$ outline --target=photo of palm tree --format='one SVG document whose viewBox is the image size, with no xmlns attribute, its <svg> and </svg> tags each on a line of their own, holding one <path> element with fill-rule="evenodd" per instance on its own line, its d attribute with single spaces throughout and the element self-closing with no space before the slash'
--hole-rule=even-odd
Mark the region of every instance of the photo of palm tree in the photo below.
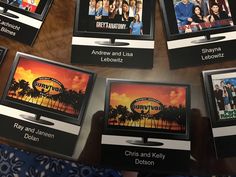
<svg viewBox="0 0 236 177">
<path fill-rule="evenodd" d="M 22 57 L 19 60 L 13 75 L 7 94 L 7 98 L 16 102 L 25 104 L 49 109 L 58 113 L 65 114 L 74 118 L 78 118 L 79 113 L 82 106 L 90 78 L 90 74 L 84 72 L 69 68 L 45 62 L 38 60 L 34 60 Z"/>
<path fill-rule="evenodd" d="M 109 127 L 119 127 L 123 128 L 128 127 L 133 127 L 137 129 L 151 129 L 159 131 L 168 132 L 186 133 L 186 121 L 187 117 L 186 102 L 187 88 L 184 86 L 164 85 L 158 84 L 145 84 L 139 83 L 119 82 L 115 82 L 110 84 L 109 107 L 109 113 L 107 123 Z M 138 109 L 134 111 L 134 107 Z"/>
</svg>

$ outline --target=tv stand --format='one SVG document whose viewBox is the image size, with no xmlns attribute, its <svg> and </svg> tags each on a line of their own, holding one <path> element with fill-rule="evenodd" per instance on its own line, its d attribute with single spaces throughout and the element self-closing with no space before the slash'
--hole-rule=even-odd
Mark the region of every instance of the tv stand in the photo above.
<svg viewBox="0 0 236 177">
<path fill-rule="evenodd" d="M 148 141 L 148 138 L 147 137 L 143 137 L 142 140 L 127 140 L 128 143 L 136 145 L 140 145 L 151 146 L 161 146 L 164 144 L 162 142 L 158 142 Z"/>
<path fill-rule="evenodd" d="M 29 120 L 33 122 L 34 122 L 46 125 L 50 125 L 51 126 L 55 124 L 52 122 L 48 122 L 50 121 L 40 119 L 40 115 L 36 115 L 35 117 L 33 116 L 26 115 L 24 114 L 19 115 L 24 119 Z"/>
<path fill-rule="evenodd" d="M 210 34 L 208 34 L 204 36 L 206 37 L 205 38 L 197 40 L 190 41 L 192 42 L 190 43 L 196 43 L 194 44 L 202 43 L 211 42 L 221 40 L 225 38 L 225 36 L 222 36 L 210 37 Z"/>
<path fill-rule="evenodd" d="M 108 41 L 95 41 L 95 43 L 100 45 L 115 46 L 126 46 L 130 44 L 127 42 L 115 42 L 115 39 L 113 38 Z"/>
<path fill-rule="evenodd" d="M 5 8 L 0 7 L 0 14 L 13 18 L 20 18 L 18 16 L 11 13 L 7 12 L 7 9 Z"/>
</svg>

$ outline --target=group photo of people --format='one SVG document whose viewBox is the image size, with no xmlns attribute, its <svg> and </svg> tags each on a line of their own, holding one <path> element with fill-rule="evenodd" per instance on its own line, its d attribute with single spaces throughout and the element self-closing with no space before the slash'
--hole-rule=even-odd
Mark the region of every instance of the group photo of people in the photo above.
<svg viewBox="0 0 236 177">
<path fill-rule="evenodd" d="M 116 23 L 126 23 L 129 30 L 128 32 L 132 35 L 143 35 L 143 25 L 142 21 L 143 5 L 143 0 L 89 0 L 89 8 L 88 15 L 90 16 L 94 16 L 94 17 L 96 21 L 101 20 L 103 20 Z"/>
<path fill-rule="evenodd" d="M 230 7 L 228 1 L 229 0 L 173 0 L 174 2 L 174 7 L 179 33 L 187 33 L 199 31 L 204 30 L 211 28 L 218 28 L 226 26 L 233 26 L 233 22 L 231 18 L 231 14 Z"/>
<path fill-rule="evenodd" d="M 215 99 L 218 112 L 219 111 L 227 111 L 236 109 L 236 78 L 228 78 L 224 79 L 221 79 L 213 80 L 214 94 Z"/>
<path fill-rule="evenodd" d="M 25 10 L 31 12 L 35 12 L 38 5 L 40 1 L 41 0 L 2 0 L 3 2 L 7 2 L 6 3 L 11 5 Z"/>
</svg>

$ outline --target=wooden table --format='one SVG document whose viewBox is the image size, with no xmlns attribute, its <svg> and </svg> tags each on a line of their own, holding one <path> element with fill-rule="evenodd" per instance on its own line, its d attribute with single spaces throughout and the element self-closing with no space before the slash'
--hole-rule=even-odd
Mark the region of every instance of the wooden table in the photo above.
<svg viewBox="0 0 236 177">
<path fill-rule="evenodd" d="M 100 78 L 118 78 L 149 81 L 159 82 L 182 83 L 186 83 L 191 85 L 191 108 L 193 109 L 192 124 L 191 123 L 192 131 L 192 154 L 197 160 L 197 162 L 192 162 L 192 173 L 197 174 L 204 174 L 208 173 L 215 174 L 229 174 L 236 173 L 236 158 L 229 158 L 221 160 L 216 160 L 214 156 L 211 131 L 210 126 L 205 107 L 202 81 L 201 76 L 201 71 L 211 69 L 223 68 L 231 67 L 236 65 L 236 60 L 216 64 L 172 70 L 169 69 L 169 64 L 164 29 L 159 3 L 156 4 L 155 28 L 155 40 L 154 63 L 153 69 L 137 69 L 115 68 L 88 66 L 80 66 L 80 67 L 95 71 Z M 28 46 L 13 40 L 0 36 L 0 45 L 7 47 L 9 50 L 5 59 L 5 60 L 0 68 L 0 95 L 2 95 L 10 70 L 16 52 L 19 51 L 61 62 L 70 64 L 71 46 L 75 9 L 75 1 L 73 0 L 63 2 L 60 0 L 55 0 L 49 12 L 38 36 L 33 46 Z M 87 161 L 90 158 L 89 154 L 87 154 Z M 81 162 L 83 162 L 83 158 L 81 158 Z M 95 158 L 94 162 L 98 162 Z"/>
</svg>

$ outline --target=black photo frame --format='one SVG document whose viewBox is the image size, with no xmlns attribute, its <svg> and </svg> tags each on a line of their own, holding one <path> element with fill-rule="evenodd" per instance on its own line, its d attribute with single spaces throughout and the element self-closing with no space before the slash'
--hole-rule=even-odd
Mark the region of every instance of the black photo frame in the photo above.
<svg viewBox="0 0 236 177">
<path fill-rule="evenodd" d="M 173 172 L 189 172 L 190 148 L 190 85 L 184 84 L 148 82 L 133 80 L 111 79 L 107 79 L 106 87 L 105 106 L 105 122 L 102 137 L 102 163 L 107 166 L 131 170 L 156 170 L 160 172 L 172 171 Z M 164 154 L 165 158 L 156 158 L 150 154 Z M 148 165 L 144 163 L 139 163 L 140 158 L 141 159 L 146 162 L 150 162 Z M 176 156 L 181 156 L 180 161 L 176 161 Z M 135 152 L 135 155 L 130 155 L 129 152 Z"/>
<path fill-rule="evenodd" d="M 234 105 L 236 104 L 235 95 L 235 93 L 233 93 L 234 85 L 234 79 L 236 82 L 236 68 L 229 68 L 225 69 L 221 69 L 204 71 L 202 72 L 205 91 L 206 97 L 206 102 L 210 118 L 211 118 L 212 126 L 215 127 L 220 127 L 227 126 L 236 125 L 236 109 Z M 216 87 L 218 87 L 219 91 L 216 91 Z M 220 98 L 222 94 L 223 98 Z M 228 98 L 224 98 L 228 96 Z M 228 103 L 230 104 L 225 104 Z"/>
<path fill-rule="evenodd" d="M 154 24 L 155 19 L 154 15 L 155 9 L 155 1 L 153 0 L 147 0 L 141 1 L 143 4 L 143 10 L 142 17 L 144 21 L 143 24 L 143 28 L 144 34 L 142 35 L 131 35 L 128 33 L 118 29 L 114 30 L 109 30 L 105 28 L 103 29 L 95 28 L 95 23 L 94 16 L 92 16 L 88 15 L 89 7 L 89 1 L 77 0 L 74 28 L 74 36 L 92 37 L 97 38 L 107 38 L 112 40 L 119 39 L 130 39 L 137 40 L 135 39 L 145 40 L 153 40 L 154 38 L 155 25 Z M 121 23 L 121 21 L 113 20 L 108 19 L 108 17 L 104 17 L 106 18 L 97 21 L 103 21 L 107 23 Z"/>
<path fill-rule="evenodd" d="M 4 59 L 8 49 L 2 46 L 0 46 L 0 65 L 2 63 Z"/>
<path fill-rule="evenodd" d="M 27 54 L 19 52 L 17 52 L 12 66 L 10 75 L 9 76 L 8 81 L 5 87 L 4 93 L 2 97 L 1 104 L 14 108 L 32 113 L 36 115 L 36 119 L 42 116 L 49 117 L 49 118 L 77 125 L 81 125 L 83 118 L 93 87 L 96 76 L 97 75 L 93 72 L 73 66 L 61 63 L 32 55 Z M 53 99 L 53 94 L 48 96 L 46 91 L 46 87 L 44 87 L 44 92 L 43 90 L 39 91 L 35 89 L 36 85 L 33 84 L 42 78 L 46 83 L 57 82 L 55 83 L 59 88 L 63 89 L 63 92 L 58 91 L 60 97 L 71 91 L 71 95 L 73 91 L 76 91 L 77 95 L 81 92 L 82 97 L 80 97 L 82 101 L 81 103 L 76 103 L 76 105 L 79 105 L 76 113 L 70 114 L 66 113 L 66 111 L 58 111 L 58 109 L 48 106 L 41 106 L 44 104 L 39 104 L 40 102 L 29 101 L 29 99 L 25 99 L 28 101 L 24 101 L 23 96 L 22 99 L 11 97 L 9 95 L 9 91 L 13 82 L 15 81 L 18 82 L 14 78 L 18 65 L 21 61 L 27 63 L 31 62 L 41 64 L 57 69 L 62 69 L 68 72 L 71 72 L 75 74 L 74 77 L 81 76 L 81 77 L 86 76 L 86 85 L 84 86 L 85 90 L 83 92 L 81 88 L 73 89 L 69 89 L 63 86 L 62 82 L 55 78 L 50 79 L 50 73 L 48 77 L 43 73 L 43 75 L 34 79 L 31 85 L 29 90 L 33 90 L 33 92 L 37 92 L 38 98 L 42 97 L 42 98 Z M 71 82 L 70 84 L 72 85 L 72 78 L 66 80 L 64 76 L 64 82 Z M 67 96 L 67 100 L 71 102 L 71 98 Z M 28 64 L 27 67 L 31 67 L 33 65 Z M 70 110 L 72 107 L 72 103 L 70 103 Z M 57 105 L 55 101 L 54 107 Z M 41 73 L 38 70 L 37 73 Z M 55 89 L 49 89 L 55 91 Z M 50 105 L 53 106 L 53 104 Z"/>
<path fill-rule="evenodd" d="M 192 43 L 203 43 L 203 44 L 207 42 L 221 40 L 219 39 L 211 39 L 210 36 L 212 34 L 224 33 L 228 32 L 235 31 L 236 27 L 236 12 L 234 8 L 232 8 L 236 5 L 234 0 L 228 0 L 227 2 L 229 5 L 229 10 L 231 10 L 231 14 L 232 22 L 234 25 L 218 27 L 219 28 L 206 28 L 205 30 L 201 30 L 194 32 L 180 33 L 178 30 L 178 26 L 176 18 L 176 15 L 174 7 L 174 0 L 160 0 L 160 4 L 163 12 L 164 23 L 166 31 L 166 35 L 167 39 L 171 41 L 172 40 L 182 39 L 191 38 L 199 36 L 203 36 L 203 37 L 202 41 L 194 42 Z M 208 9 L 208 10 L 210 14 L 210 9 Z M 204 35 L 205 37 L 205 42 L 204 39 Z"/>
<path fill-rule="evenodd" d="M 107 80 L 106 84 L 107 90 L 106 88 L 105 109 L 105 119 L 104 134 L 116 135 L 129 136 L 139 136 L 145 139 L 146 138 L 162 138 L 177 139 L 181 139 L 185 140 L 189 139 L 189 124 L 190 118 L 189 120 L 190 110 L 190 86 L 186 84 L 163 83 L 147 82 L 131 80 L 130 80 L 108 79 Z M 170 132 L 161 130 L 161 131 L 156 128 L 152 128 L 150 129 L 146 128 L 134 127 L 110 126 L 108 125 L 109 115 L 111 92 L 111 86 L 114 84 L 122 84 L 130 86 L 131 85 L 140 85 L 147 86 L 166 87 L 181 88 L 186 91 L 184 96 L 183 96 L 185 100 L 185 121 L 184 123 L 185 127 L 185 131 L 184 133 Z M 151 103 L 153 100 L 159 104 L 163 106 L 161 102 L 159 102 L 156 99 L 150 99 Z M 140 98 L 145 99 L 145 95 L 140 95 Z M 147 93 L 149 92 L 146 89 Z"/>
</svg>

